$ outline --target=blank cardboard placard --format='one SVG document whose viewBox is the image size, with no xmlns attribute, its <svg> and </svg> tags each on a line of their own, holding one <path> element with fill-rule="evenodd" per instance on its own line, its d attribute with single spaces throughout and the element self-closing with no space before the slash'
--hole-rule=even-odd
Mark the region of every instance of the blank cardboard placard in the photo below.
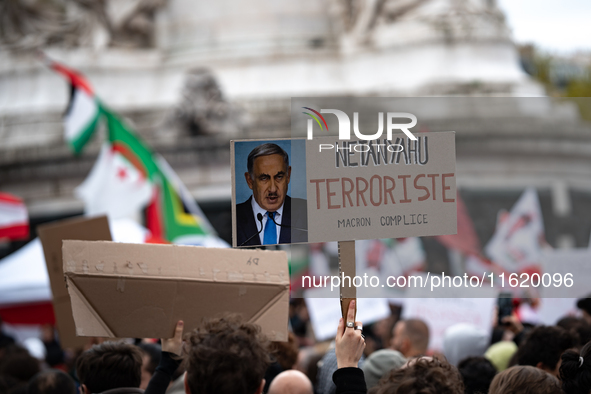
<svg viewBox="0 0 591 394">
<path fill-rule="evenodd" d="M 39 237 L 42 243 L 53 296 L 53 304 L 57 327 L 62 347 L 67 348 L 76 348 L 83 347 L 88 341 L 84 338 L 77 338 L 76 334 L 71 305 L 70 297 L 67 290 L 64 275 L 62 257 L 62 241 L 66 239 L 87 240 L 101 240 L 108 241 L 112 240 L 107 216 L 93 218 L 79 217 L 42 225 L 37 228 Z"/>
<path fill-rule="evenodd" d="M 183 319 L 186 332 L 197 327 L 203 318 L 220 316 L 224 313 L 239 313 L 248 321 L 260 325 L 263 332 L 273 341 L 287 341 L 287 333 L 289 298 L 289 273 L 286 253 L 281 251 L 243 250 L 170 245 L 128 244 L 107 242 L 63 241 L 63 260 L 68 289 L 72 302 L 72 306 L 77 335 L 85 336 L 169 338 L 173 335 L 176 322 Z"/>
</svg>

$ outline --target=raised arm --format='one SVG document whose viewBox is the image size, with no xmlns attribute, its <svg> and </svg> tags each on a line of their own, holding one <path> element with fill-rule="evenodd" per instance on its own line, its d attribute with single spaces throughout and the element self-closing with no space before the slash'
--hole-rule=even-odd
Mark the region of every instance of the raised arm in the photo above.
<svg viewBox="0 0 591 394">
<path fill-rule="evenodd" d="M 362 323 L 358 321 L 354 321 L 355 315 L 355 299 L 349 305 L 346 321 L 341 318 L 339 323 L 335 340 L 335 350 L 337 361 L 338 369 L 333 375 L 333 380 L 336 386 L 336 394 L 359 394 L 367 391 L 363 373 L 358 367 L 359 361 L 363 353 L 365 346 L 365 340 L 362 334 Z"/>
<path fill-rule="evenodd" d="M 180 364 L 181 360 L 183 331 L 184 325 L 183 321 L 178 321 L 175 330 L 174 336 L 169 339 L 161 339 L 162 353 L 161 360 L 144 393 L 145 394 L 165 394 L 174 373 Z"/>
</svg>

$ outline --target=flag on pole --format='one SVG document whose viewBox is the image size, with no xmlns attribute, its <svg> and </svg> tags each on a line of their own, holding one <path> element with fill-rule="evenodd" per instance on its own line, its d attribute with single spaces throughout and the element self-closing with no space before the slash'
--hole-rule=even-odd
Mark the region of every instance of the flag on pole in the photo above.
<svg viewBox="0 0 591 394">
<path fill-rule="evenodd" d="M 108 215 L 110 219 L 129 218 L 149 204 L 153 196 L 153 190 L 152 183 L 131 163 L 122 155 L 108 144 L 104 144 L 102 148 L 96 163 L 85 181 L 75 189 L 75 195 L 85 201 L 85 213 L 90 216 L 102 214 Z"/>
<path fill-rule="evenodd" d="M 493 262 L 509 272 L 525 272 L 530 270 L 539 271 L 541 249 L 547 246 L 544 235 L 544 225 L 540 206 L 536 190 L 531 188 L 525 191 L 511 210 L 509 214 L 500 215 L 495 233 L 485 248 L 485 252 Z"/>
<path fill-rule="evenodd" d="M 174 223 L 170 219 L 165 221 L 167 228 L 175 229 L 176 233 L 171 233 L 170 236 L 174 238 L 174 243 L 186 245 L 194 245 L 210 247 L 218 247 L 225 248 L 230 246 L 218 236 L 215 230 L 178 176 L 162 156 L 156 154 L 156 162 L 165 179 L 170 187 L 171 202 L 177 202 L 172 205 L 171 210 L 175 214 L 171 217 L 175 218 Z"/>
<path fill-rule="evenodd" d="M 100 105 L 89 82 L 81 75 L 77 72 L 47 58 L 43 58 L 50 68 L 66 77 L 70 83 L 71 90 L 69 103 L 64 118 L 64 131 L 66 140 L 76 154 L 80 153 L 93 134 L 99 124 L 100 114 Z"/>
<path fill-rule="evenodd" d="M 79 153 L 84 147 L 101 121 L 105 121 L 108 133 L 109 146 L 103 149 L 97 163 L 89 176 L 76 192 L 86 203 L 87 213 L 106 213 L 115 218 L 127 216 L 147 205 L 146 214 L 146 224 L 151 233 L 151 242 L 167 242 L 217 247 L 228 247 L 229 245 L 218 237 L 215 231 L 176 174 L 164 160 L 153 155 L 150 149 L 137 137 L 132 129 L 118 116 L 101 103 L 94 94 L 91 86 L 81 74 L 45 57 L 44 61 L 53 69 L 66 77 L 71 84 L 72 93 L 65 118 L 65 135 L 75 153 Z"/>
<path fill-rule="evenodd" d="M 173 243 L 197 245 L 213 247 L 228 247 L 227 243 L 218 238 L 213 228 L 196 204 L 176 174 L 164 160 L 153 155 L 151 151 L 117 115 L 103 107 L 102 111 L 106 119 L 109 139 L 113 150 L 119 153 L 141 173 L 145 178 L 149 180 L 155 189 L 152 201 L 147 210 L 147 226 L 155 239 L 161 239 Z"/>
<path fill-rule="evenodd" d="M 7 193 L 0 193 L 0 240 L 3 239 L 15 240 L 26 239 L 29 237 L 29 221 L 27 209 L 22 199 Z"/>
</svg>

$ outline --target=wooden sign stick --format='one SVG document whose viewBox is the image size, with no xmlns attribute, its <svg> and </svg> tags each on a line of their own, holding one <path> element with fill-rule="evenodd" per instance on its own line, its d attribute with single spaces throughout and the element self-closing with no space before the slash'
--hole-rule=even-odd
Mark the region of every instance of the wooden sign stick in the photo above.
<svg viewBox="0 0 591 394">
<path fill-rule="evenodd" d="M 356 275 L 355 252 L 355 241 L 339 241 L 338 244 L 339 271 L 339 275 L 341 279 L 340 296 L 342 315 L 344 319 L 346 318 L 349 305 L 351 301 L 356 299 L 356 289 L 353 285 L 353 279 Z M 343 277 L 350 277 L 351 284 L 348 280 L 342 280 Z M 357 305 L 355 305 L 356 309 L 357 311 Z"/>
</svg>

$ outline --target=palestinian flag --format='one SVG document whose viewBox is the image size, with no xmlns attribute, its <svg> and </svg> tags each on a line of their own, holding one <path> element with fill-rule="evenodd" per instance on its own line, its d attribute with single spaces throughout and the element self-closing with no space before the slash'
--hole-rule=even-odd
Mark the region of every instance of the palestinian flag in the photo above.
<svg viewBox="0 0 591 394">
<path fill-rule="evenodd" d="M 52 69 L 66 77 L 70 81 L 71 91 L 70 100 L 64 118 L 65 138 L 73 150 L 76 154 L 80 153 L 95 131 L 99 122 L 100 114 L 100 106 L 90 84 L 81 74 L 62 65 L 56 62 L 46 59 L 46 62 Z"/>
<path fill-rule="evenodd" d="M 27 209 L 23 201 L 19 198 L 7 193 L 0 193 L 0 240 L 3 239 L 15 240 L 26 239 L 29 237 L 29 221 Z"/>
</svg>

